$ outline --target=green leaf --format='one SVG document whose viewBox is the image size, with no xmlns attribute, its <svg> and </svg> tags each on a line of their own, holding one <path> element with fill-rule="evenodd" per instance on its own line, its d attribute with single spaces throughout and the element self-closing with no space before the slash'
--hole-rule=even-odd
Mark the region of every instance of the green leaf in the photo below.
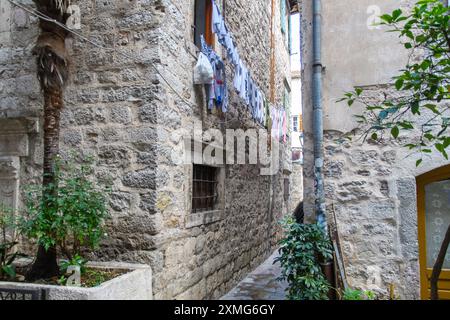
<svg viewBox="0 0 450 320">
<path fill-rule="evenodd" d="M 437 106 L 433 104 L 425 104 L 424 107 L 432 111 L 433 113 L 438 115 L 441 114 L 437 108 Z"/>
<path fill-rule="evenodd" d="M 444 150 L 444 148 L 442 144 L 438 143 L 437 144 L 436 142 L 435 147 L 438 151 L 442 153 Z"/>
<path fill-rule="evenodd" d="M 409 130 L 414 129 L 414 127 L 410 122 L 404 121 L 403 122 L 399 122 L 398 124 L 402 129 Z"/>
<path fill-rule="evenodd" d="M 400 129 L 396 126 L 392 128 L 391 131 L 392 136 L 396 139 L 398 138 L 400 130 L 398 130 Z"/>
<path fill-rule="evenodd" d="M 414 102 L 411 106 L 411 112 L 415 115 L 420 115 L 420 106 L 418 102 Z"/>
<path fill-rule="evenodd" d="M 414 34 L 410 31 L 409 30 L 405 32 L 405 35 L 409 38 L 413 40 L 414 40 Z"/>
<path fill-rule="evenodd" d="M 423 161 L 423 159 L 419 159 L 421 160 L 417 160 L 416 163 L 416 167 L 419 167 Z"/>
<path fill-rule="evenodd" d="M 392 15 L 392 19 L 395 21 L 397 21 L 397 19 L 401 16 L 402 12 L 402 10 L 401 9 L 397 9 L 393 11 Z"/>
<path fill-rule="evenodd" d="M 6 265 L 2 267 L 2 269 L 4 272 L 5 273 L 12 279 L 14 279 L 16 276 L 16 272 L 14 266 L 10 265 Z"/>
<path fill-rule="evenodd" d="M 421 64 L 421 66 L 420 64 L 421 69 L 425 71 L 426 70 L 430 67 L 431 63 L 429 60 L 424 60 Z"/>
<path fill-rule="evenodd" d="M 404 80 L 402 78 L 398 79 L 395 83 L 395 86 L 397 90 L 401 90 L 402 86 L 403 88 Z"/>
<path fill-rule="evenodd" d="M 385 14 L 380 16 L 381 20 L 382 20 L 390 24 L 391 22 L 392 24 L 393 19 L 389 14 Z"/>
</svg>

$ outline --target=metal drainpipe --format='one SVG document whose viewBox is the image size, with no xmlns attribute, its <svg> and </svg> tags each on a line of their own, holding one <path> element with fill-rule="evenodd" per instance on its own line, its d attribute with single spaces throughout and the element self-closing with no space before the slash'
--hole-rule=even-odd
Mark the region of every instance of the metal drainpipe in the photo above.
<svg viewBox="0 0 450 320">
<path fill-rule="evenodd" d="M 322 96 L 322 72 L 323 68 L 321 58 L 321 26 L 322 22 L 321 9 L 321 0 L 313 0 L 313 74 L 312 91 L 313 113 L 313 128 L 314 150 L 314 172 L 315 194 L 315 210 L 317 222 L 323 229 L 326 234 L 328 234 L 328 230 L 325 207 L 324 179 L 323 170 L 324 159 L 323 144 L 323 119 Z"/>
</svg>

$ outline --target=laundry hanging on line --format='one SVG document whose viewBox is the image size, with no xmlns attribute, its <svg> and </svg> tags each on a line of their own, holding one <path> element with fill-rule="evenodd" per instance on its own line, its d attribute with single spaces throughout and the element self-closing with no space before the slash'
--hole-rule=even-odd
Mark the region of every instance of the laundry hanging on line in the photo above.
<svg viewBox="0 0 450 320">
<path fill-rule="evenodd" d="M 206 102 L 209 110 L 211 110 L 216 106 L 217 108 L 221 108 L 222 112 L 227 112 L 228 106 L 228 93 L 226 79 L 225 69 L 225 65 L 222 60 L 211 47 L 208 46 L 202 34 L 201 39 L 201 50 L 203 54 L 207 57 L 213 69 L 213 75 L 214 75 L 212 84 L 205 84 L 206 98 Z"/>
<path fill-rule="evenodd" d="M 235 68 L 235 74 L 233 82 L 233 85 L 236 91 L 244 101 L 248 107 L 253 119 L 262 125 L 265 126 L 267 122 L 267 116 L 265 102 L 265 95 L 252 78 L 249 70 L 241 60 L 231 34 L 228 29 L 217 5 L 215 1 L 211 0 L 213 9 L 212 20 L 213 31 L 217 36 L 219 43 L 226 49 L 227 55 L 227 59 L 232 63 Z"/>
<path fill-rule="evenodd" d="M 225 21 L 217 5 L 214 0 L 210 0 L 212 1 L 213 12 L 212 19 L 213 32 L 217 35 L 219 43 L 226 48 L 227 52 L 227 58 L 232 62 L 234 66 L 237 66 L 240 60 L 240 58 L 233 40 L 232 35 L 226 26 Z"/>
<path fill-rule="evenodd" d="M 220 44 L 226 48 L 227 52 L 227 59 L 232 62 L 235 68 L 235 75 L 233 81 L 233 85 L 240 98 L 242 98 L 247 106 L 254 120 L 266 127 L 271 131 L 271 135 L 275 140 L 287 142 L 287 116 L 284 108 L 276 108 L 270 105 L 263 92 L 252 78 L 250 72 L 240 57 L 231 35 L 226 26 L 223 18 L 214 0 L 211 0 L 213 7 L 212 23 L 213 31 L 217 36 Z M 201 51 L 208 59 L 213 69 L 214 79 L 212 83 L 205 84 L 206 97 L 208 109 L 221 108 L 223 112 L 227 112 L 228 106 L 228 94 L 225 69 L 225 65 L 222 59 L 218 55 L 206 42 L 203 35 L 201 37 Z"/>
<path fill-rule="evenodd" d="M 287 141 L 287 116 L 286 112 L 284 108 L 279 108 L 271 107 L 270 113 L 271 129 L 271 135 L 275 140 L 284 142 L 285 144 Z"/>
</svg>

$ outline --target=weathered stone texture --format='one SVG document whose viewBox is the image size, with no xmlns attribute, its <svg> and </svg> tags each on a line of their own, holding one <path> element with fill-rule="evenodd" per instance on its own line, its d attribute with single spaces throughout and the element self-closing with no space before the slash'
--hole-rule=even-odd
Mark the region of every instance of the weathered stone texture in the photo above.
<svg viewBox="0 0 450 320">
<path fill-rule="evenodd" d="M 298 163 L 292 165 L 292 171 L 290 185 L 290 207 L 293 212 L 299 203 L 303 201 L 303 165 Z"/>
<path fill-rule="evenodd" d="M 373 290 L 384 297 L 388 296 L 389 285 L 394 283 L 396 292 L 402 299 L 419 299 L 419 269 L 418 254 L 416 176 L 450 163 L 436 152 L 429 155 L 418 169 L 415 164 L 419 156 L 411 153 L 401 146 L 420 137 L 416 131 L 409 132 L 394 142 L 387 137 L 380 143 L 371 140 L 363 141 L 355 119 L 351 117 L 353 113 L 359 114 L 363 111 L 357 104 L 350 109 L 345 105 L 335 102 L 354 86 L 363 86 L 365 90 L 363 97 L 368 103 L 377 103 L 386 97 L 401 95 L 389 85 L 389 80 L 404 64 L 403 58 L 407 53 L 392 36 L 381 30 L 372 30 L 365 25 L 367 20 L 366 9 L 373 3 L 365 0 L 359 1 L 355 8 L 355 2 L 342 0 L 323 9 L 323 37 L 322 42 L 324 70 L 323 75 L 323 96 L 325 139 L 324 143 L 325 161 L 325 186 L 327 202 L 327 212 L 331 223 L 335 212 L 341 239 L 345 264 L 349 282 L 354 287 Z M 303 89 L 305 136 L 304 196 L 306 200 L 305 211 L 311 222 L 314 217 L 314 194 L 311 83 L 304 80 Z M 310 1 L 302 1 L 302 25 L 303 79 L 312 79 L 312 7 Z M 409 10 L 415 1 L 380 1 L 379 6 L 382 13 L 391 11 L 394 6 Z M 349 142 L 344 136 L 352 133 L 356 136 Z M 419 121 L 424 121 L 430 116 L 424 113 Z M 341 18 L 351 12 L 352 20 Z M 348 53 L 345 57 L 339 53 L 341 49 Z M 359 63 L 361 58 L 370 63 Z M 340 37 L 334 38 L 338 29 Z M 346 45 L 337 48 L 336 43 Z"/>
<path fill-rule="evenodd" d="M 109 200 L 112 216 L 108 223 L 108 237 L 92 258 L 103 260 L 121 260 L 150 264 L 154 270 L 154 298 L 219 298 L 273 251 L 280 236 L 278 221 L 288 210 L 288 203 L 283 200 L 283 180 L 290 175 L 283 167 L 275 177 L 260 176 L 258 166 L 230 166 L 225 168 L 222 219 L 187 229 L 191 195 L 190 185 L 191 173 L 184 165 L 176 164 L 172 155 L 177 153 L 177 129 L 192 128 L 194 120 L 203 121 L 203 127 L 224 130 L 235 123 L 240 128 L 257 128 L 247 109 L 231 87 L 235 69 L 227 62 L 227 79 L 230 86 L 230 112 L 222 119 L 218 113 L 206 113 L 203 93 L 192 84 L 192 73 L 197 53 L 192 39 L 193 1 L 150 0 L 146 1 L 97 1 L 80 0 L 82 33 L 101 46 L 116 49 L 108 50 L 90 45 L 75 37 L 69 39 L 71 81 L 65 95 L 66 105 L 62 117 L 61 149 L 64 157 L 73 150 L 95 157 L 95 177 L 99 183 L 112 185 L 112 193 Z M 35 62 L 30 50 L 38 33 L 37 19 L 22 12 L 11 9 L 9 4 L 2 0 L 0 26 L 0 117 L 29 116 L 42 117 L 42 100 L 35 74 Z M 227 0 L 225 16 L 227 23 L 235 38 L 241 56 L 261 88 L 269 98 L 270 23 L 271 5 L 267 1 Z M 42 157 L 41 136 L 29 137 L 30 157 L 21 159 L 21 181 L 36 182 L 40 180 Z M 289 83 L 289 55 L 283 41 L 276 40 L 276 103 L 282 104 L 284 82 Z M 276 8 L 276 38 L 280 37 L 280 9 Z M 164 79 L 183 97 L 173 93 Z"/>
<path fill-rule="evenodd" d="M 328 154 L 328 160 L 325 166 L 325 172 L 335 171 L 335 163 L 341 163 L 341 175 L 326 174 L 326 188 L 334 187 L 327 194 L 327 207 L 330 220 L 334 211 L 336 215 L 348 278 L 352 286 L 364 289 L 371 289 L 382 296 L 387 297 L 390 284 L 394 284 L 398 295 L 403 298 L 418 298 L 418 276 L 417 210 L 414 172 L 410 173 L 409 177 L 402 176 L 405 171 L 400 171 L 401 165 L 387 165 L 397 154 L 397 148 L 388 143 L 379 145 L 350 142 L 338 142 L 340 135 L 327 133 L 326 149 L 334 149 L 333 154 Z M 390 174 L 380 174 L 380 168 L 389 168 Z"/>
</svg>

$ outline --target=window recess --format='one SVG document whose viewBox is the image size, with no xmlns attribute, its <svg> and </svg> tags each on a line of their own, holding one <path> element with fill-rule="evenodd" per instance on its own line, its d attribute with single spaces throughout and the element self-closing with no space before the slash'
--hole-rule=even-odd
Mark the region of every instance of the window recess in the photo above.
<svg viewBox="0 0 450 320">
<path fill-rule="evenodd" d="M 215 210 L 217 208 L 218 198 L 218 179 L 217 168 L 203 165 L 194 164 L 193 167 L 192 209 L 192 213 L 196 213 Z"/>
</svg>

